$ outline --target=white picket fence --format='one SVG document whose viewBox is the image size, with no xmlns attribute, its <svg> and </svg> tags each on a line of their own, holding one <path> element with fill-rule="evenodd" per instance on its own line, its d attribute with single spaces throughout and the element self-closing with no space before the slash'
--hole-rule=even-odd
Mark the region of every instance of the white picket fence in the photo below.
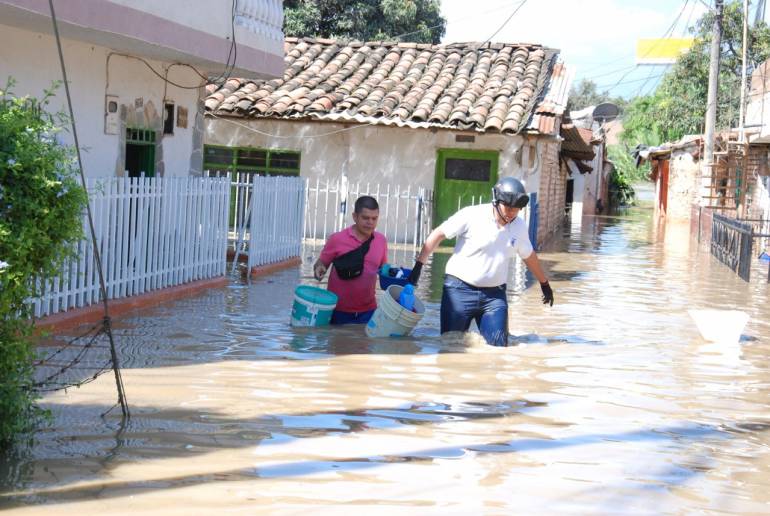
<svg viewBox="0 0 770 516">
<path fill-rule="evenodd" d="M 380 214 L 377 230 L 385 235 L 389 244 L 415 248 L 419 246 L 432 229 L 433 209 L 433 191 L 427 188 L 410 185 L 403 186 L 399 185 L 363 183 L 358 182 L 350 184 L 344 179 L 323 182 L 318 179 L 310 184 L 307 191 L 306 213 L 303 234 L 306 239 L 326 240 L 327 236 L 353 223 L 351 216 L 356 198 L 368 194 L 379 202 Z"/>
<path fill-rule="evenodd" d="M 86 181 L 93 216 L 97 243 L 101 257 L 108 299 L 122 298 L 225 274 L 230 186 L 228 179 L 181 177 L 177 178 L 91 178 Z M 101 296 L 92 243 L 90 236 L 77 244 L 77 255 L 67 263 L 58 277 L 41 281 L 43 296 L 33 301 L 34 315 L 39 317 L 100 302 Z"/>
<path fill-rule="evenodd" d="M 253 175 L 250 183 L 241 180 L 232 182 L 236 192 L 236 209 L 231 219 L 237 234 L 236 245 L 236 254 L 233 266 L 237 265 L 239 256 L 244 254 L 248 256 L 247 262 L 249 270 L 253 267 L 277 262 L 288 258 L 300 256 L 301 252 L 306 179 L 298 177 L 270 177 Z"/>
</svg>

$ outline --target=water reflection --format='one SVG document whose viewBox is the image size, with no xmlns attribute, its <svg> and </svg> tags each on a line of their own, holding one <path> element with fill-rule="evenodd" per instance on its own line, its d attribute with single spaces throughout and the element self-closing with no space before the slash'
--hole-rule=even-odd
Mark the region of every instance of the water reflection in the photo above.
<svg viewBox="0 0 770 516">
<path fill-rule="evenodd" d="M 492 348 L 473 335 L 438 336 L 438 303 L 446 254 L 436 254 L 424 273 L 418 295 L 428 300 L 426 316 L 411 339 L 367 339 L 361 327 L 309 330 L 287 326 L 295 284 L 308 281 L 313 248 L 301 267 L 247 283 L 235 278 L 230 286 L 148 311 L 116 323 L 132 420 L 121 430 L 118 417 L 98 418 L 115 400 L 114 386 L 108 374 L 82 389 L 46 397 L 55 423 L 37 434 L 36 443 L 0 460 L 3 489 L 0 502 L 10 514 L 38 512 L 43 504 L 62 514 L 118 510 L 161 512 L 163 507 L 192 507 L 201 514 L 234 511 L 294 513 L 322 509 L 392 512 L 394 507 L 417 513 L 592 513 L 729 512 L 766 513 L 770 502 L 770 361 L 768 287 L 761 272 L 747 285 L 692 242 L 686 242 L 682 229 L 657 226 L 646 208 L 610 217 L 592 217 L 566 230 L 540 252 L 549 269 L 556 296 L 554 308 L 543 307 L 523 270 L 512 271 L 510 294 L 513 348 Z M 740 343 L 716 345 L 703 342 L 687 313 L 688 308 L 744 309 L 751 317 Z M 392 263 L 408 265 L 413 253 L 393 249 Z"/>
</svg>

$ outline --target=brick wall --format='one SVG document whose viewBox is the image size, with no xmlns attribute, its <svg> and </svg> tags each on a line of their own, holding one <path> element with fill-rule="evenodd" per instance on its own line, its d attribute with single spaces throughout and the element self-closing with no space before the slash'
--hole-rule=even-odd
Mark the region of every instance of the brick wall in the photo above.
<svg viewBox="0 0 770 516">
<path fill-rule="evenodd" d="M 538 200 L 540 206 L 539 211 L 539 222 L 537 238 L 538 244 L 542 244 L 557 230 L 561 227 L 565 216 L 565 203 L 567 174 L 566 167 L 562 167 L 559 158 L 559 144 L 555 142 L 549 142 L 542 145 L 542 156 L 541 179 L 539 187 Z"/>
</svg>

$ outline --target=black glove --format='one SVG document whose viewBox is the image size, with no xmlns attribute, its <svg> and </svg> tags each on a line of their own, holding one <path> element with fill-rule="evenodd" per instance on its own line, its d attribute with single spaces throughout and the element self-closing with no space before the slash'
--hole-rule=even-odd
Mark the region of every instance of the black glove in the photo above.
<svg viewBox="0 0 770 516">
<path fill-rule="evenodd" d="M 423 268 L 423 263 L 419 261 L 416 261 L 408 278 L 408 282 L 415 286 L 417 286 L 421 274 L 422 266 Z"/>
<path fill-rule="evenodd" d="M 550 304 L 552 307 L 554 302 L 554 297 L 553 292 L 550 286 L 548 281 L 540 284 L 543 296 L 542 298 L 543 304 Z"/>
</svg>

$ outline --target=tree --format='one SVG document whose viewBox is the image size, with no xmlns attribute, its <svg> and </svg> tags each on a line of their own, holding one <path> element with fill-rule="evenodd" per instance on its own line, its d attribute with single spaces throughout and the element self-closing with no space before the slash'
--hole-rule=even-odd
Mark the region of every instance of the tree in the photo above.
<svg viewBox="0 0 770 516">
<path fill-rule="evenodd" d="M 624 129 L 622 139 L 631 146 L 640 143 L 656 145 L 666 141 L 675 141 L 687 134 L 697 134 L 702 132 L 707 104 L 707 93 L 710 43 L 714 14 L 709 12 L 699 19 L 692 31 L 696 40 L 690 50 L 681 56 L 669 72 L 664 75 L 660 84 L 652 95 L 637 98 L 632 101 L 623 117 Z M 736 0 L 724 6 L 723 28 L 717 115 L 717 128 L 726 128 L 738 126 L 740 103 L 742 30 L 742 3 Z M 770 57 L 770 29 L 763 21 L 749 30 L 747 70 L 749 74 L 756 67 Z"/>
<path fill-rule="evenodd" d="M 569 95 L 567 111 L 579 110 L 591 106 L 595 106 L 602 103 L 609 102 L 617 105 L 622 110 L 628 102 L 620 97 L 611 97 L 608 91 L 598 92 L 596 83 L 587 79 L 582 79 L 577 85 L 573 85 L 570 91 Z"/>
<path fill-rule="evenodd" d="M 353 39 L 363 41 L 398 39 L 404 41 L 438 44 L 445 33 L 446 21 L 440 14 L 440 0 L 284 0 L 284 32 L 286 36 L 301 37 L 317 37 L 348 40 Z"/>
</svg>

